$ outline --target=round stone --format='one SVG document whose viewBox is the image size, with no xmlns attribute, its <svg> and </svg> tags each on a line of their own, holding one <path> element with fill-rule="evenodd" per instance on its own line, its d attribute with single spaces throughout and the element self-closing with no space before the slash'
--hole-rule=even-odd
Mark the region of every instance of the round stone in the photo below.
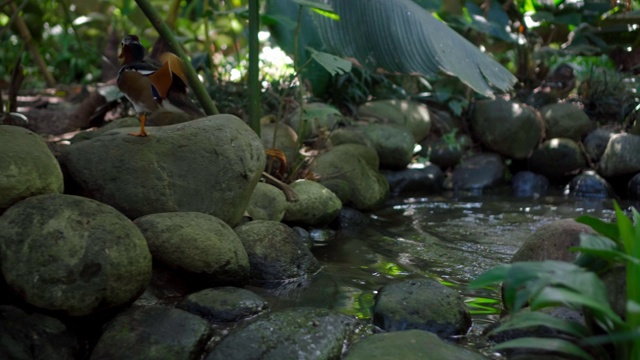
<svg viewBox="0 0 640 360">
<path fill-rule="evenodd" d="M 74 316 L 86 315 L 130 302 L 143 292 L 150 280 L 151 274 L 151 256 L 145 240 L 138 228 L 121 213 L 107 205 L 82 197 L 58 194 L 47 194 L 29 198 L 18 203 L 5 212 L 0 218 L 0 267 L 7 283 L 16 293 L 29 303 L 40 308 L 58 311 Z"/>
</svg>

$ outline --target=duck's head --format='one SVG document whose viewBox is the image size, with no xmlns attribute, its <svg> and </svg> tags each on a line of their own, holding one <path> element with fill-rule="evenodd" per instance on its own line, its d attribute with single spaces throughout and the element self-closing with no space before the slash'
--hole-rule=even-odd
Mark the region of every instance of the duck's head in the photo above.
<svg viewBox="0 0 640 360">
<path fill-rule="evenodd" d="M 135 35 L 126 35 L 123 39 L 121 43 L 121 52 L 119 58 L 123 58 L 123 64 L 129 64 L 133 62 L 140 61 L 144 60 L 144 48 L 140 42 L 139 38 Z"/>
</svg>

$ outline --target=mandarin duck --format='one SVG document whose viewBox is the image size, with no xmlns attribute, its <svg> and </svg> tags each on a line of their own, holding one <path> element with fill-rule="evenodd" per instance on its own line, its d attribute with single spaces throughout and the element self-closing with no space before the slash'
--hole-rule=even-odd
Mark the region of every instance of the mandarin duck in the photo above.
<svg viewBox="0 0 640 360">
<path fill-rule="evenodd" d="M 553 72 L 546 76 L 539 86 L 534 91 L 534 93 L 541 92 L 552 94 L 558 98 L 562 99 L 568 96 L 569 94 L 574 88 L 576 84 L 576 76 L 573 67 L 567 64 L 561 64 L 555 68 Z"/>
<path fill-rule="evenodd" d="M 140 121 L 140 131 L 129 135 L 140 136 L 147 136 L 145 129 L 145 122 L 148 114 L 160 111 L 165 111 L 181 113 L 185 113 L 193 118 L 206 116 L 191 100 L 187 95 L 187 81 L 183 69 L 181 60 L 175 55 L 167 52 L 160 56 L 160 63 L 145 58 L 145 51 L 137 36 L 133 35 L 128 35 L 123 38 L 120 58 L 124 59 L 118 74 L 117 85 L 120 90 L 134 106 Z"/>
</svg>

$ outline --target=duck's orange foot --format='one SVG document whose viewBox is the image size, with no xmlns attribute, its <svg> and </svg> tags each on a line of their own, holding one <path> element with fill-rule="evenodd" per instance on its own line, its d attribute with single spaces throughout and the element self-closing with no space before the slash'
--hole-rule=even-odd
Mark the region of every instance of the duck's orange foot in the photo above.
<svg viewBox="0 0 640 360">
<path fill-rule="evenodd" d="M 128 133 L 128 135 L 130 135 L 138 137 L 145 137 L 149 135 L 144 131 L 139 131 L 141 132 Z"/>
<path fill-rule="evenodd" d="M 142 112 L 144 113 L 139 114 L 140 128 L 140 132 L 130 133 L 128 134 L 134 136 L 139 137 L 144 137 L 148 136 L 148 135 L 145 130 L 146 114 L 146 113 Z"/>
</svg>

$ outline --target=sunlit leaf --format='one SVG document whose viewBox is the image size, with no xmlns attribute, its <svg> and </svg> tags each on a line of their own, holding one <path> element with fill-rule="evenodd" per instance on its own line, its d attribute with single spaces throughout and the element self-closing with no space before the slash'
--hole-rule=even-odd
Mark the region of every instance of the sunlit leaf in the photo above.
<svg viewBox="0 0 640 360">
<path fill-rule="evenodd" d="M 492 348 L 495 350 L 525 348 L 532 349 L 539 349 L 547 351 L 554 351 L 575 356 L 581 359 L 586 359 L 590 360 L 593 359 L 591 355 L 578 346 L 566 340 L 555 338 L 543 338 L 524 337 L 501 343 Z"/>
<path fill-rule="evenodd" d="M 311 57 L 316 61 L 332 75 L 337 75 L 345 73 L 350 72 L 352 67 L 352 63 L 348 61 L 338 57 L 334 55 L 308 48 L 311 53 Z"/>
<path fill-rule="evenodd" d="M 499 306 L 500 308 L 500 301 L 496 299 L 474 297 L 465 299 L 465 303 L 468 307 L 469 311 L 472 315 L 485 314 L 496 314 L 500 313 Z"/>
<path fill-rule="evenodd" d="M 340 19 L 339 15 L 332 11 L 327 11 L 315 8 L 313 8 L 312 11 L 316 13 L 331 19 L 335 21 L 339 21 Z"/>
</svg>

